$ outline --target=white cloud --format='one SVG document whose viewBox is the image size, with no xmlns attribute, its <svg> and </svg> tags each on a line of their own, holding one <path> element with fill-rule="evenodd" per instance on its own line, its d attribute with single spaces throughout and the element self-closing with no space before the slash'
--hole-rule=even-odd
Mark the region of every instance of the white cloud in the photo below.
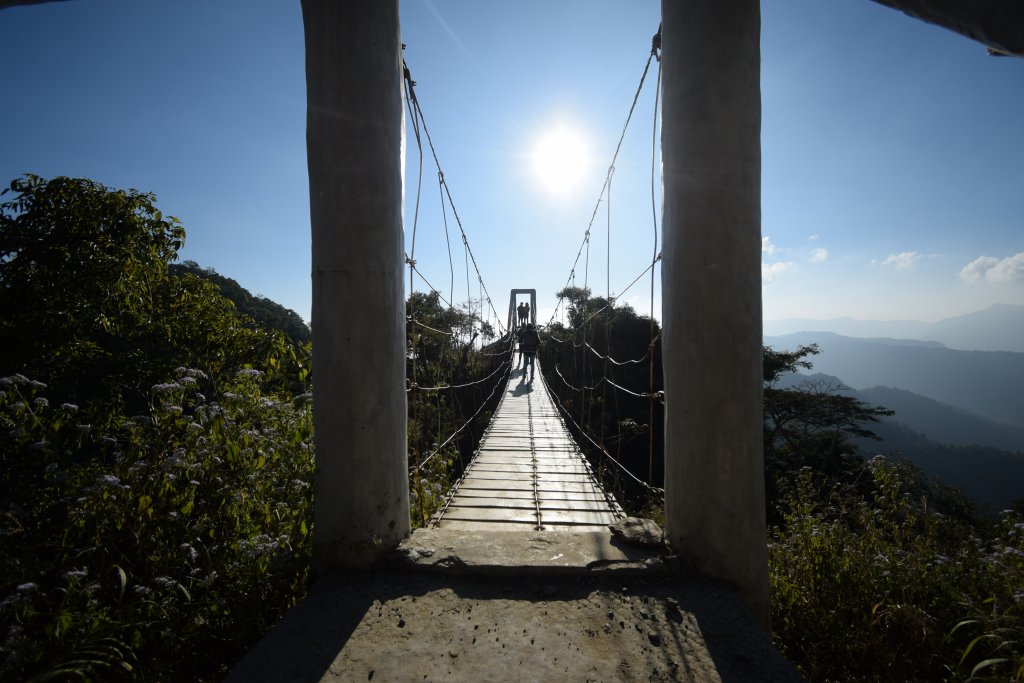
<svg viewBox="0 0 1024 683">
<path fill-rule="evenodd" d="M 795 264 L 791 262 L 777 262 L 769 264 L 762 263 L 762 282 L 772 282 L 775 276 L 795 266 Z"/>
<path fill-rule="evenodd" d="M 819 239 L 820 236 L 817 234 L 811 234 L 808 239 L 811 241 L 815 241 Z"/>
<path fill-rule="evenodd" d="M 915 252 L 904 252 L 897 254 L 890 254 L 881 265 L 886 266 L 891 266 L 901 270 L 908 270 L 913 268 L 917 261 L 922 258 L 922 254 Z"/>
<path fill-rule="evenodd" d="M 823 262 L 827 260 L 829 256 L 829 251 L 825 248 L 818 248 L 813 251 L 811 256 L 809 260 L 812 262 Z"/>
<path fill-rule="evenodd" d="M 762 236 L 762 253 L 767 253 L 765 254 L 771 255 L 775 254 L 778 250 L 776 246 L 771 242 L 771 238 L 768 236 Z"/>
<path fill-rule="evenodd" d="M 959 273 L 959 277 L 969 283 L 977 283 L 983 280 L 993 284 L 1007 284 L 1024 283 L 1024 252 L 1020 252 L 1012 256 L 1002 259 L 989 256 L 982 256 L 967 264 Z"/>
</svg>

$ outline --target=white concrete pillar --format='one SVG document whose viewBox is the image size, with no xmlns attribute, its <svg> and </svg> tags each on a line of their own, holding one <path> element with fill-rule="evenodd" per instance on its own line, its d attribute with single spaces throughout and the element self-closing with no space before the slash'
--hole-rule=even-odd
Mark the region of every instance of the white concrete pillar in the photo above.
<svg viewBox="0 0 1024 683">
<path fill-rule="evenodd" d="M 302 0 L 306 50 L 307 106 L 307 141 L 312 237 L 314 432 L 317 465 L 314 522 L 314 570 L 364 565 L 408 535 L 410 528 L 407 470 L 402 216 L 404 136 L 400 29 L 397 0 Z"/>
<path fill-rule="evenodd" d="M 762 321 L 760 267 L 760 0 L 663 0 L 663 129 L 664 215 L 663 284 L 664 368 L 666 397 L 665 473 L 667 533 L 674 549 L 695 569 L 734 584 L 757 618 L 767 627 L 769 612 L 762 432 Z"/>
</svg>

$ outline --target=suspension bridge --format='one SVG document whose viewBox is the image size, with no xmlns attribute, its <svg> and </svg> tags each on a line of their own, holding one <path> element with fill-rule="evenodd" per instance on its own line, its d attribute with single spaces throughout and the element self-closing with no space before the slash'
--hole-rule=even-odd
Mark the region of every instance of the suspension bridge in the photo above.
<svg viewBox="0 0 1024 683">
<path fill-rule="evenodd" d="M 310 175 L 317 470 L 313 566 L 318 578 L 309 596 L 231 672 L 229 681 L 396 680 L 594 680 L 795 681 L 800 679 L 774 650 L 763 629 L 769 625 L 761 421 L 759 2 L 663 1 L 663 29 L 655 34 L 643 76 L 657 58 L 662 117 L 664 290 L 673 296 L 663 304 L 664 338 L 655 328 L 652 296 L 650 340 L 637 358 L 618 359 L 611 352 L 608 320 L 615 307 L 610 291 L 596 311 L 584 307 L 569 339 L 548 331 L 546 341 L 566 348 L 575 372 L 560 369 L 557 355 L 531 383 L 513 364 L 512 317 L 496 345 L 473 346 L 489 315 L 502 328 L 455 207 L 403 59 L 397 2 L 303 0 L 307 70 L 307 155 Z M 416 277 L 451 311 L 454 303 L 428 282 L 414 257 L 425 137 L 464 246 L 467 276 L 472 262 L 480 290 L 477 324 L 460 329 L 428 324 L 406 303 L 400 256 L 409 267 L 409 294 L 416 294 Z M 618 394 L 649 404 L 647 431 L 652 455 L 656 423 L 664 429 L 664 491 L 653 486 L 653 456 L 643 478 L 610 452 L 626 435 L 609 433 L 588 405 L 610 406 Z M 622 477 L 633 481 L 663 507 L 674 558 L 664 546 L 639 553 L 610 540 L 606 525 L 625 514 L 613 491 Z M 885 0 L 889 4 L 987 43 L 999 54 L 1022 54 L 1016 23 L 967 7 L 956 14 Z M 416 207 L 408 251 L 403 243 L 404 106 L 421 156 Z M 449 352 L 445 373 L 430 365 L 429 334 L 463 341 L 461 357 Z M 596 206 L 566 283 L 575 285 L 581 256 L 585 291 Z M 648 363 L 648 385 L 627 387 L 614 370 Z M 655 270 L 662 260 L 655 217 L 652 260 L 618 296 Z M 431 514 L 410 537 L 410 497 Z M 459 472 L 449 491 L 431 497 L 439 472 Z M 442 394 L 460 419 L 443 435 Z M 439 426 L 424 443 L 405 427 L 422 428 L 430 417 Z M 655 384 L 655 352 L 665 342 L 663 382 Z M 475 564 L 490 571 L 486 577 L 456 578 Z M 476 446 L 469 462 L 453 469 L 468 441 Z M 402 567 L 428 566 L 445 574 L 400 573 Z M 601 196 L 610 193 L 619 140 Z M 44 0 L 0 0 L 0 8 Z M 617 563 L 642 574 L 606 571 Z M 373 573 L 334 573 L 372 567 Z"/>
<path fill-rule="evenodd" d="M 505 325 L 489 293 L 428 128 L 409 66 L 402 61 L 403 103 L 418 159 L 411 227 L 402 250 L 408 274 L 403 344 L 404 386 L 401 439 L 408 458 L 404 486 L 374 463 L 351 459 L 344 473 L 325 462 L 322 482 L 363 481 L 384 487 L 393 502 L 364 508 L 362 493 L 346 504 L 317 496 L 316 532 L 339 540 L 318 544 L 313 563 L 320 576 L 310 596 L 234 670 L 229 680 L 418 680 L 801 680 L 776 652 L 762 627 L 766 620 L 762 597 L 738 576 L 717 572 L 742 590 L 685 572 L 693 558 L 675 556 L 654 524 L 628 519 L 628 511 L 666 509 L 665 490 L 656 486 L 655 454 L 666 422 L 661 363 L 661 331 L 653 316 L 655 283 L 660 262 L 655 184 L 657 113 L 653 122 L 651 156 L 652 257 L 618 296 L 650 276 L 650 317 L 639 321 L 649 332 L 634 349 L 612 343 L 619 308 L 611 294 L 611 248 L 607 252 L 607 296 L 590 298 L 590 248 L 601 204 L 610 205 L 614 168 L 651 67 L 661 62 L 661 30 L 654 37 L 607 174 L 566 281 L 565 292 L 547 323 L 538 326 L 536 291 L 512 289 Z M 449 270 L 447 291 L 432 284 L 416 255 L 425 159 L 436 168 Z M 543 345 L 532 374 L 527 374 L 516 332 L 539 327 Z M 462 243 L 467 302 L 456 307 L 452 226 Z M 316 422 L 332 432 L 323 442 L 366 438 L 331 421 Z M 382 571 L 367 575 L 333 574 L 330 567 L 366 566 L 369 561 Z M 713 532 L 704 514 L 686 520 L 676 508 L 672 520 Z M 336 530 L 358 518 L 370 525 L 359 538 Z M 529 297 L 529 314 L 516 315 L 518 297 Z M 764 505 L 755 498 L 735 501 L 738 510 Z M 625 541 L 624 529 L 633 526 L 645 532 Z M 409 511 L 419 527 L 407 535 Z M 364 77 L 392 78 L 379 70 Z M 759 390 L 759 339 L 755 383 Z M 640 459 L 635 444 L 647 442 Z M 611 211 L 604 226 L 611 237 Z"/>
</svg>

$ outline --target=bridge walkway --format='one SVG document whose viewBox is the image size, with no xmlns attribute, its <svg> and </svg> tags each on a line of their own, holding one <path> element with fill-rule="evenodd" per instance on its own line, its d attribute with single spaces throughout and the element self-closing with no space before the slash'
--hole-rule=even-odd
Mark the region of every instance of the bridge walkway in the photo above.
<svg viewBox="0 0 1024 683">
<path fill-rule="evenodd" d="M 531 380 L 523 370 L 513 368 L 499 404 L 471 462 L 449 496 L 447 503 L 433 520 L 433 526 L 456 531 L 602 531 L 625 514 L 612 496 L 602 488 L 591 467 L 564 424 L 541 376 L 538 360 L 536 376 Z"/>
</svg>

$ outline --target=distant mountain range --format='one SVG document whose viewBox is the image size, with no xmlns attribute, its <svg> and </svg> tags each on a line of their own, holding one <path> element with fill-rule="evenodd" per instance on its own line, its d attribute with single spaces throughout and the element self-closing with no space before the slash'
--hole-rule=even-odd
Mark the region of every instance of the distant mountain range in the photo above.
<svg viewBox="0 0 1024 683">
<path fill-rule="evenodd" d="M 777 336 L 800 332 L 825 331 L 849 337 L 903 339 L 937 342 L 950 348 L 963 350 L 1024 352 L 1024 305 L 996 304 L 984 310 L 964 315 L 947 318 L 933 323 L 918 321 L 885 321 L 863 320 L 846 317 L 823 320 L 803 319 L 789 319 L 764 322 L 764 335 Z"/>
<path fill-rule="evenodd" d="M 838 377 L 854 389 L 866 389 L 870 387 L 895 387 L 1024 430 L 1024 353 L 954 350 L 933 342 L 885 339 L 859 339 L 828 332 L 801 332 L 766 338 L 764 343 L 778 350 L 791 350 L 802 345 L 817 344 L 822 352 L 811 358 L 815 371 Z"/>
<path fill-rule="evenodd" d="M 948 485 L 961 487 L 968 496 L 985 505 L 1001 507 L 1024 497 L 1024 428 L 993 420 L 903 389 L 883 386 L 875 386 L 860 390 L 847 388 L 839 391 L 873 405 L 881 405 L 896 411 L 894 415 L 868 427 L 882 440 L 854 439 L 866 455 L 880 453 L 911 462 Z M 779 386 L 798 386 L 805 381 L 837 387 L 851 384 L 835 376 L 815 372 L 811 375 L 794 374 L 783 377 Z M 822 355 L 813 359 L 823 360 Z"/>
</svg>

